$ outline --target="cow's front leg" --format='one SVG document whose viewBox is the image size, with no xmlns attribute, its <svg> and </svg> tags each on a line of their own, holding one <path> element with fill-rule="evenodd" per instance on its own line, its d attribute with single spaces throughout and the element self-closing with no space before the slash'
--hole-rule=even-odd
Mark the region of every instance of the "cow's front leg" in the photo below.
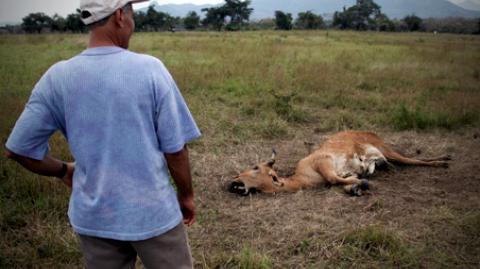
<svg viewBox="0 0 480 269">
<path fill-rule="evenodd" d="M 363 192 L 364 191 L 368 190 L 370 186 L 368 181 L 364 179 L 362 179 L 360 184 L 350 184 L 344 185 L 344 191 L 348 194 L 352 195 L 353 196 L 362 196 Z"/>
</svg>

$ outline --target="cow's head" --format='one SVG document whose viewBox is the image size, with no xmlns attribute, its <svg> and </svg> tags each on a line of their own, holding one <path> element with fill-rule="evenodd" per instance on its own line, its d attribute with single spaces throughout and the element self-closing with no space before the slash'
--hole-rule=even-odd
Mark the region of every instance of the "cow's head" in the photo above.
<svg viewBox="0 0 480 269">
<path fill-rule="evenodd" d="M 278 191 L 281 184 L 278 180 L 277 174 L 273 168 L 275 161 L 276 152 L 273 149 L 273 154 L 269 161 L 255 165 L 252 169 L 247 170 L 241 173 L 233 179 L 229 186 L 229 191 L 243 196 L 260 192 L 270 193 L 274 193 Z"/>
</svg>

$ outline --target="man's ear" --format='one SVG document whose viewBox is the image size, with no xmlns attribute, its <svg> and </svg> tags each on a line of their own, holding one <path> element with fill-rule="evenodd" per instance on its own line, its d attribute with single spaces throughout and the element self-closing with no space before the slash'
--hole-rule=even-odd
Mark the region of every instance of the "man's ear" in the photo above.
<svg viewBox="0 0 480 269">
<path fill-rule="evenodd" d="M 115 10 L 114 16 L 115 24 L 121 28 L 123 28 L 125 23 L 125 13 L 122 8 Z"/>
</svg>

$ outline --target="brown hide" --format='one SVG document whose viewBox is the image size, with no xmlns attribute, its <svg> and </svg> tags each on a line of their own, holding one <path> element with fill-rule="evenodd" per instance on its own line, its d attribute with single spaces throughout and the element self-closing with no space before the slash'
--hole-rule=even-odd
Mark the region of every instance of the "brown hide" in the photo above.
<svg viewBox="0 0 480 269">
<path fill-rule="evenodd" d="M 257 164 L 254 168 L 241 173 L 230 183 L 229 192 L 245 195 L 258 192 L 273 193 L 282 191 L 295 192 L 301 189 L 314 187 L 318 185 L 333 184 L 339 184 L 344 185 L 347 192 L 354 195 L 361 195 L 361 190 L 368 190 L 368 181 L 360 178 L 373 173 L 378 166 L 390 162 L 388 161 L 409 165 L 418 165 L 444 167 L 448 166 L 449 157 L 444 157 L 426 160 L 419 160 L 408 158 L 393 150 L 384 143 L 382 139 L 372 132 L 346 131 L 333 135 L 311 154 L 299 161 L 295 170 L 295 174 L 287 178 L 279 177 L 273 168 L 275 153 L 269 162 Z"/>
</svg>

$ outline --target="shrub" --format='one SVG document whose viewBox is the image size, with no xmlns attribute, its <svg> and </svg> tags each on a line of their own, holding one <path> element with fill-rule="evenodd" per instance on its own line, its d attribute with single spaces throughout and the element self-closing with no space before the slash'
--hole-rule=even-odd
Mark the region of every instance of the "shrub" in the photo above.
<svg viewBox="0 0 480 269">
<path fill-rule="evenodd" d="M 454 113 L 447 111 L 427 113 L 420 109 L 418 106 L 414 109 L 407 108 L 405 104 L 400 104 L 395 110 L 391 117 L 391 125 L 397 130 L 419 129 L 422 130 L 439 127 L 451 130 L 466 126 L 475 124 L 478 120 L 478 114 L 471 111 L 460 113 Z"/>
<path fill-rule="evenodd" d="M 294 122 L 301 123 L 307 121 L 307 117 L 306 113 L 300 110 L 295 109 L 292 105 L 293 98 L 296 96 L 296 92 L 288 95 L 277 95 L 273 94 L 274 98 L 273 107 L 275 112 L 283 119 L 289 122 Z"/>
</svg>

